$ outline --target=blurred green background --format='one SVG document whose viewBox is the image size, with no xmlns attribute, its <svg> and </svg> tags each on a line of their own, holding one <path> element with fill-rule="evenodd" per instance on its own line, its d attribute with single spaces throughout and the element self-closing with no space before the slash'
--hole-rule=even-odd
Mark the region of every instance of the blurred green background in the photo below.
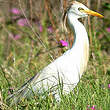
<svg viewBox="0 0 110 110">
<path fill-rule="evenodd" d="M 1 109 L 6 109 L 8 105 L 5 105 L 6 101 L 5 100 L 9 93 L 10 95 L 13 91 L 20 87 L 23 83 L 29 79 L 40 70 L 55 59 L 63 54 L 68 48 L 60 46 L 59 40 L 67 40 L 71 48 L 73 40 L 71 32 L 67 36 L 62 29 L 62 16 L 63 12 L 67 7 L 70 0 L 4 0 L 0 0 L 0 100 L 3 105 L 0 105 Z M 68 106 L 65 105 L 65 103 L 69 103 L 70 110 L 74 109 L 77 110 L 86 110 L 88 105 L 92 106 L 96 105 L 97 110 L 109 110 L 110 105 L 109 100 L 110 102 L 110 90 L 108 86 L 110 83 L 110 0 L 76 0 L 88 6 L 91 9 L 98 12 L 105 17 L 101 19 L 94 17 L 90 17 L 79 20 L 85 25 L 89 36 L 90 44 L 90 59 L 88 65 L 87 71 L 78 86 L 82 91 L 82 86 L 85 91 L 79 93 L 82 98 L 79 97 L 80 101 L 76 99 L 74 102 L 70 101 L 71 102 L 62 101 L 62 105 L 63 106 L 59 107 L 56 102 L 54 106 L 48 101 L 44 103 L 39 107 L 34 105 L 36 110 L 39 109 L 56 109 L 67 110 Z M 83 96 L 88 88 L 89 93 L 91 98 L 93 95 L 98 98 L 96 100 L 88 99 L 88 97 Z M 81 104 L 81 100 L 85 97 L 87 99 L 82 106 Z M 98 88 L 99 93 L 91 93 Z M 21 105 L 18 109 L 25 109 Z M 27 109 L 30 109 L 30 105 L 29 103 Z M 83 82 L 85 86 L 87 83 L 87 87 L 83 86 Z M 102 92 L 104 88 L 105 93 Z M 48 102 L 48 107 L 46 106 Z M 102 97 L 103 101 L 101 99 Z M 63 99 L 66 100 L 68 99 Z"/>
</svg>

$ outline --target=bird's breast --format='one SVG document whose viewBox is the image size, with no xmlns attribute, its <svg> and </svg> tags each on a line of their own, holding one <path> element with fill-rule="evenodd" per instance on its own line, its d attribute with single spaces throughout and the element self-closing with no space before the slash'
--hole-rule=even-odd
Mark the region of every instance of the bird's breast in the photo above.
<svg viewBox="0 0 110 110">
<path fill-rule="evenodd" d="M 88 41 L 85 40 L 83 44 L 82 49 L 83 50 L 81 56 L 80 56 L 81 58 L 80 61 L 81 59 L 80 64 L 80 75 L 82 75 L 86 69 L 88 61 L 89 55 L 89 45 Z"/>
</svg>

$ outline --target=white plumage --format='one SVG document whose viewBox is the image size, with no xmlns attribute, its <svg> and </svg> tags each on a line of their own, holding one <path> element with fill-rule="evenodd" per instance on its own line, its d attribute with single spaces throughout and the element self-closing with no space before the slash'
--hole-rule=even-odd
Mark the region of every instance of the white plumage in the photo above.
<svg viewBox="0 0 110 110">
<path fill-rule="evenodd" d="M 16 92 L 8 97 L 8 101 L 12 100 L 12 104 L 16 104 L 17 103 L 24 97 L 24 98 L 31 95 L 33 90 L 34 94 L 41 93 L 43 92 L 43 88 L 45 88 L 45 90 L 48 90 L 50 88 L 51 91 L 56 89 L 57 88 L 59 84 L 59 80 L 62 82 L 63 86 L 63 92 L 66 93 L 70 92 L 76 86 L 85 70 L 87 65 L 89 53 L 89 43 L 87 33 L 83 24 L 78 21 L 78 18 L 86 17 L 88 13 L 89 14 L 96 16 L 103 17 L 103 16 L 97 13 L 90 10 L 85 6 L 82 4 L 78 2 L 72 2 L 71 6 L 70 7 L 67 11 L 67 20 L 69 25 L 71 29 L 74 33 L 75 40 L 74 41 L 72 48 L 67 51 L 61 56 L 51 63 L 38 73 L 26 83 Z M 56 93 L 55 98 L 57 99 L 61 98 L 59 96 L 58 90 L 52 93 Z"/>
</svg>

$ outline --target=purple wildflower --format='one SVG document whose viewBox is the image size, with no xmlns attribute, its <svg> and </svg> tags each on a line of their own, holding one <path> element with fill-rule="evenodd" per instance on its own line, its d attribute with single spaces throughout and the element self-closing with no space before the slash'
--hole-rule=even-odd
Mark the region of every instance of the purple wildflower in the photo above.
<svg viewBox="0 0 110 110">
<path fill-rule="evenodd" d="M 39 31 L 42 32 L 43 30 L 43 28 L 41 24 L 39 27 Z"/>
<path fill-rule="evenodd" d="M 88 105 L 87 108 L 87 110 L 96 110 L 95 105 L 92 106 Z"/>
<path fill-rule="evenodd" d="M 17 40 L 21 38 L 22 37 L 18 34 L 14 36 L 14 39 Z"/>
<path fill-rule="evenodd" d="M 60 42 L 61 46 L 66 47 L 68 46 L 68 43 L 66 41 L 62 40 L 60 40 Z"/>
<path fill-rule="evenodd" d="M 21 38 L 22 37 L 18 34 L 15 35 L 11 33 L 10 35 L 9 33 L 9 37 L 11 37 L 13 39 L 17 40 Z"/>
<path fill-rule="evenodd" d="M 17 15 L 21 14 L 20 10 L 16 8 L 12 8 L 11 11 L 12 13 Z"/>
<path fill-rule="evenodd" d="M 24 18 L 22 18 L 18 20 L 17 23 L 18 25 L 23 27 L 24 26 L 28 26 L 27 20 Z"/>
<path fill-rule="evenodd" d="M 96 110 L 95 107 L 95 106 L 94 104 L 91 108 L 92 110 Z"/>
<path fill-rule="evenodd" d="M 110 27 L 109 27 L 105 29 L 107 30 L 105 31 L 110 32 Z"/>
<path fill-rule="evenodd" d="M 108 88 L 110 89 L 110 84 L 108 84 Z"/>
<path fill-rule="evenodd" d="M 51 33 L 53 32 L 53 30 L 52 26 L 49 26 L 48 28 L 48 32 Z"/>
</svg>

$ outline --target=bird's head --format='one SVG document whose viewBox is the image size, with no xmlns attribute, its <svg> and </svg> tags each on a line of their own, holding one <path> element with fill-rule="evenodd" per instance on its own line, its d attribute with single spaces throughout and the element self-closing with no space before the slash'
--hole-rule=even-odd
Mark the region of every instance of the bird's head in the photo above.
<svg viewBox="0 0 110 110">
<path fill-rule="evenodd" d="M 103 18 L 103 15 L 100 14 L 89 9 L 84 5 L 81 3 L 74 1 L 73 3 L 72 1 L 68 9 L 67 13 L 72 14 L 76 17 L 79 18 L 85 17 L 89 15 L 96 16 L 102 18 Z"/>
</svg>

